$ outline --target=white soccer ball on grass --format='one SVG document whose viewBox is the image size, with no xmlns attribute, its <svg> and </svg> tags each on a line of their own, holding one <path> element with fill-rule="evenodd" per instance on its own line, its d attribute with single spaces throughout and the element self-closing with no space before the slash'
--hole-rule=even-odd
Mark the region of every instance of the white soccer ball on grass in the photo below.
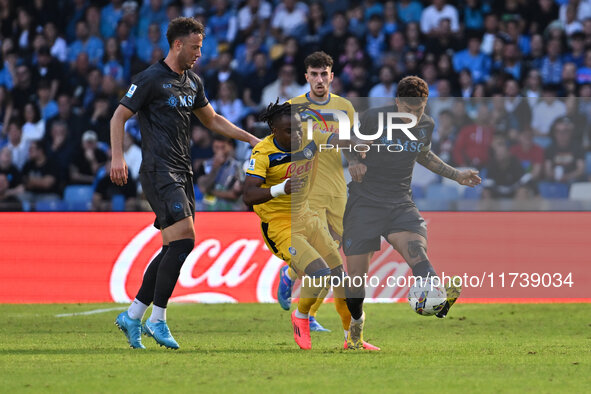
<svg viewBox="0 0 591 394">
<path fill-rule="evenodd" d="M 408 302 L 412 309 L 418 314 L 424 316 L 432 316 L 442 310 L 446 302 L 446 290 L 441 285 L 439 278 L 435 277 L 429 278 L 417 278 L 416 282 L 410 288 L 408 296 Z"/>
</svg>

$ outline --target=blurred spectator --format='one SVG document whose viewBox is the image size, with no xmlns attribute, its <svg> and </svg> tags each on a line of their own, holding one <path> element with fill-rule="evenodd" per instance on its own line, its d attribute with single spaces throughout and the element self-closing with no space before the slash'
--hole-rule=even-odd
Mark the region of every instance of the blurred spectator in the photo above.
<svg viewBox="0 0 591 394">
<path fill-rule="evenodd" d="M 36 90 L 32 78 L 30 68 L 26 64 L 22 64 L 17 66 L 15 71 L 16 79 L 14 86 L 11 93 L 14 107 L 19 114 L 22 114 L 22 109 L 26 103 L 35 99 L 35 94 Z"/>
<path fill-rule="evenodd" d="M 241 78 L 237 71 L 233 70 L 231 66 L 232 60 L 231 52 L 225 51 L 220 53 L 216 61 L 216 65 L 207 75 L 205 82 L 208 96 L 213 97 L 217 97 L 220 84 L 227 81 L 232 81 L 235 86 L 240 86 Z"/>
<path fill-rule="evenodd" d="M 379 71 L 379 83 L 373 86 L 369 92 L 369 97 L 387 97 L 391 98 L 395 97 L 396 91 L 396 85 L 394 82 L 395 75 L 393 69 L 388 66 L 382 66 Z"/>
<path fill-rule="evenodd" d="M 568 117 L 563 117 L 556 120 L 552 126 L 552 133 L 553 143 L 548 148 L 545 153 L 545 178 L 551 181 L 566 183 L 570 183 L 582 180 L 584 172 L 584 153 L 580 145 L 573 140 L 573 132 L 574 125 Z"/>
<path fill-rule="evenodd" d="M 506 20 L 505 25 L 506 41 L 511 42 L 516 44 L 518 48 L 520 53 L 526 56 L 530 53 L 530 38 L 528 35 L 522 34 L 522 29 L 524 25 L 523 21 L 519 15 L 514 15 Z"/>
<path fill-rule="evenodd" d="M 445 162 L 449 164 L 453 163 L 452 159 L 453 149 L 458 128 L 454 123 L 453 113 L 449 110 L 444 110 L 439 113 L 439 117 L 435 123 L 435 128 L 432 139 L 432 151 L 436 154 Z"/>
<path fill-rule="evenodd" d="M 5 86 L 0 85 L 0 144 L 2 140 L 1 136 L 6 133 L 4 129 L 7 125 L 12 116 L 13 112 L 13 107 L 11 95 Z"/>
<path fill-rule="evenodd" d="M 251 35 L 256 29 L 262 37 L 265 37 L 269 27 L 269 23 L 272 13 L 272 7 L 267 1 L 261 0 L 247 0 L 245 5 L 239 10 L 237 16 L 239 34 L 238 36 L 240 40 Z"/>
<path fill-rule="evenodd" d="M 114 37 L 116 28 L 118 23 L 122 16 L 123 10 L 122 8 L 123 0 L 113 0 L 106 4 L 101 11 L 101 22 L 100 27 L 101 35 L 106 38 Z"/>
<path fill-rule="evenodd" d="M 0 149 L 0 175 L 5 176 L 8 182 L 8 185 L 5 191 L 5 195 L 17 196 L 24 191 L 24 187 L 22 183 L 22 177 L 20 172 L 18 168 L 13 164 L 12 159 L 12 153 L 8 147 L 3 147 L 5 148 Z"/>
<path fill-rule="evenodd" d="M 212 137 L 210 131 L 199 124 L 195 124 L 192 128 L 192 135 L 191 156 L 193 171 L 196 172 L 199 168 L 204 160 L 212 158 L 214 155 L 212 148 Z"/>
<path fill-rule="evenodd" d="M 86 0 L 73 0 L 71 6 L 64 10 L 66 14 L 65 19 L 67 23 L 65 31 L 66 35 L 66 39 L 69 43 L 76 39 L 76 34 L 77 24 L 79 21 L 83 21 L 88 3 Z"/>
<path fill-rule="evenodd" d="M 105 54 L 102 60 L 102 66 L 103 64 L 102 73 L 106 76 L 111 76 L 121 85 L 124 81 L 125 74 L 124 63 L 123 58 L 121 54 L 121 50 L 117 39 L 113 37 L 106 40 L 105 49 Z"/>
<path fill-rule="evenodd" d="M 471 74 L 468 69 L 463 69 L 459 74 L 460 96 L 464 98 L 470 98 L 474 90 L 474 86 Z"/>
<path fill-rule="evenodd" d="M 436 34 L 429 35 L 427 42 L 426 52 L 434 54 L 435 56 L 439 56 L 449 51 L 453 51 L 454 52 L 462 48 L 461 44 L 453 34 L 451 27 L 450 19 L 440 19 Z"/>
<path fill-rule="evenodd" d="M 510 153 L 507 140 L 501 135 L 496 135 L 492 140 L 491 159 L 487 166 L 487 175 L 483 182 L 484 189 L 482 196 L 483 199 L 496 198 L 515 198 L 523 200 L 528 198 L 529 193 L 525 185 L 531 177 L 526 175 L 524 177 L 524 172 L 518 159 Z"/>
<path fill-rule="evenodd" d="M 513 42 L 507 42 L 503 47 L 502 63 L 500 69 L 504 73 L 509 74 L 513 78 L 517 80 L 521 80 L 523 75 L 524 69 L 521 60 L 521 55 L 518 46 Z"/>
<path fill-rule="evenodd" d="M 542 64 L 545 54 L 545 46 L 543 36 L 540 34 L 535 34 L 531 37 L 530 46 L 530 51 L 529 55 L 525 59 L 525 65 L 529 70 L 535 69 L 539 70 L 541 68 Z"/>
<path fill-rule="evenodd" d="M 559 18 L 562 23 L 567 24 L 569 17 L 568 18 L 569 10 L 573 13 L 572 18 L 583 21 L 587 18 L 591 17 L 591 3 L 587 0 L 571 0 L 567 2 L 562 1 L 559 11 Z"/>
<path fill-rule="evenodd" d="M 465 29 L 469 31 L 474 31 L 476 30 L 481 31 L 483 27 L 484 17 L 485 12 L 489 10 L 488 4 L 482 5 L 480 0 L 465 0 L 465 4 L 461 11 Z"/>
<path fill-rule="evenodd" d="M 85 12 L 85 20 L 87 24 L 89 31 L 90 36 L 94 36 L 102 39 L 100 28 L 100 23 L 101 15 L 98 7 L 94 5 L 90 5 Z"/>
<path fill-rule="evenodd" d="M 12 157 L 12 163 L 21 171 L 28 158 L 29 144 L 22 137 L 22 130 L 19 124 L 15 118 L 9 121 L 6 132 L 7 136 L 7 140 L 5 145 L 11 151 Z"/>
<path fill-rule="evenodd" d="M 89 62 L 96 65 L 101 61 L 104 52 L 104 48 L 102 40 L 95 36 L 91 36 L 87 23 L 82 20 L 76 23 L 76 39 L 68 48 L 68 60 L 70 63 L 74 63 L 79 54 L 84 51 L 88 56 Z"/>
<path fill-rule="evenodd" d="M 67 61 L 68 51 L 66 40 L 60 36 L 56 26 L 54 22 L 49 21 L 44 25 L 43 32 L 47 40 L 50 47 L 50 54 L 59 61 L 63 63 Z"/>
<path fill-rule="evenodd" d="M 531 111 L 528 102 L 520 94 L 518 81 L 514 79 L 507 79 L 504 84 L 503 88 L 504 94 L 504 108 L 506 112 L 507 120 L 509 129 L 523 130 L 531 125 Z"/>
<path fill-rule="evenodd" d="M 481 104 L 478 108 L 477 118 L 473 124 L 463 127 L 459 132 L 453 152 L 453 157 L 454 161 L 457 166 L 483 168 L 488 164 L 490 147 L 494 132 L 494 128 L 490 126 L 489 121 L 488 109 L 485 105 Z"/>
<path fill-rule="evenodd" d="M 213 148 L 214 154 L 213 158 L 205 161 L 198 170 L 196 174 L 198 187 L 204 195 L 203 202 L 206 210 L 221 211 L 241 211 L 245 209 L 241 199 L 242 190 L 244 179 L 244 171 L 242 167 L 242 163 L 234 159 L 235 141 L 220 135 L 216 134 L 213 141 Z"/>
<path fill-rule="evenodd" d="M 306 83 L 304 75 L 306 71 L 303 66 L 304 58 L 300 49 L 300 45 L 295 37 L 287 37 L 283 43 L 283 53 L 273 61 L 271 68 L 274 70 L 279 70 L 283 65 L 288 64 L 293 66 L 296 71 L 296 82 L 301 85 Z"/>
<path fill-rule="evenodd" d="M 538 70 L 533 69 L 528 72 L 525 82 L 524 96 L 528 98 L 528 102 L 532 110 L 538 100 L 542 95 L 542 83 L 541 76 Z"/>
<path fill-rule="evenodd" d="M 453 59 L 453 66 L 455 71 L 459 73 L 461 70 L 466 69 L 470 70 L 472 78 L 476 84 L 477 83 L 481 82 L 489 76 L 491 67 L 491 62 L 488 56 L 480 52 L 481 41 L 479 35 L 471 35 L 468 40 L 468 49 L 455 53 Z"/>
<path fill-rule="evenodd" d="M 140 11 L 138 25 L 138 29 L 136 37 L 144 37 L 149 34 L 149 26 L 155 24 L 158 28 L 163 22 L 167 21 L 166 10 L 162 0 L 144 0 L 142 4 Z"/>
<path fill-rule="evenodd" d="M 47 156 L 46 151 L 41 141 L 37 140 L 31 142 L 29 149 L 29 159 L 24 166 L 22 172 L 25 193 L 22 198 L 27 201 L 34 202 L 43 198 L 59 198 L 60 190 L 59 186 L 60 180 L 60 171 L 55 163 Z"/>
<path fill-rule="evenodd" d="M 522 168 L 526 173 L 531 175 L 532 182 L 536 182 L 540 180 L 543 174 L 544 152 L 542 148 L 534 142 L 534 133 L 530 127 L 527 127 L 519 133 L 518 143 L 513 145 L 510 150 L 511 154 L 520 160 Z"/>
<path fill-rule="evenodd" d="M 99 93 L 93 102 L 88 106 L 88 110 L 85 117 L 88 121 L 89 126 L 95 131 L 98 137 L 98 141 L 106 145 L 110 144 L 110 118 L 113 111 L 111 107 L 107 96 L 103 93 Z"/>
<path fill-rule="evenodd" d="M 60 86 L 60 80 L 63 78 L 62 67 L 58 60 L 51 56 L 49 48 L 46 46 L 42 46 L 37 53 L 37 63 L 33 69 L 33 83 L 37 86 L 42 82 L 47 82 L 50 87 L 50 96 L 51 98 L 55 97 Z"/>
<path fill-rule="evenodd" d="M 535 136 L 545 138 L 545 145 L 542 145 L 540 138 L 538 141 L 542 146 L 547 146 L 549 141 L 550 129 L 555 120 L 566 114 L 566 106 L 560 99 L 556 98 L 556 87 L 551 85 L 546 85 L 543 87 L 542 98 L 536 103 L 532 109 L 532 120 L 531 125 L 534 131 Z"/>
<path fill-rule="evenodd" d="M 383 31 L 387 36 L 399 30 L 398 20 L 396 12 L 396 4 L 394 0 L 389 0 L 384 3 L 384 22 Z"/>
<path fill-rule="evenodd" d="M 138 181 L 142 157 L 141 150 L 139 146 L 135 144 L 130 134 L 126 132 L 124 133 L 123 146 L 123 150 L 124 158 L 128 166 L 129 171 L 130 175 L 134 180 Z"/>
<path fill-rule="evenodd" d="M 161 36 L 160 26 L 156 23 L 151 23 L 148 28 L 147 36 L 140 36 L 137 41 L 136 53 L 138 58 L 146 63 L 151 64 L 152 53 L 154 49 L 159 48 L 165 53 L 167 53 L 169 46 L 166 37 Z"/>
<path fill-rule="evenodd" d="M 50 86 L 48 82 L 44 80 L 39 82 L 37 89 L 37 105 L 39 106 L 41 113 L 41 118 L 45 121 L 54 116 L 58 114 L 58 106 L 55 100 L 51 99 L 51 95 Z"/>
<path fill-rule="evenodd" d="M 327 19 L 324 9 L 323 3 L 315 1 L 310 4 L 308 14 L 307 22 L 303 28 L 303 39 L 300 40 L 303 47 L 307 48 L 307 52 L 312 52 L 321 49 L 321 41 L 323 37 L 331 32 L 331 27 L 327 20 Z"/>
<path fill-rule="evenodd" d="M 265 49 L 262 43 L 262 39 L 258 36 L 253 35 L 246 38 L 245 42 L 237 46 L 235 51 L 234 61 L 241 66 L 237 70 L 241 75 L 245 75 L 251 72 L 255 69 L 254 62 L 254 55 L 258 52 Z"/>
<path fill-rule="evenodd" d="M 115 208 L 127 211 L 133 211 L 137 209 L 137 184 L 134 178 L 130 175 L 128 175 L 128 180 L 126 184 L 122 186 L 118 186 L 111 182 L 110 175 L 110 158 L 108 158 L 105 164 L 104 171 L 100 171 L 99 177 L 96 181 L 96 185 L 92 200 L 92 211 L 111 211 Z M 118 197 L 115 196 L 121 196 L 123 203 L 121 207 L 114 207 Z"/>
<path fill-rule="evenodd" d="M 282 41 L 285 37 L 290 36 L 301 35 L 307 21 L 307 17 L 308 7 L 303 3 L 296 0 L 283 0 L 276 8 L 271 22 L 272 32 L 277 41 Z"/>
<path fill-rule="evenodd" d="M 0 172 L 0 212 L 15 212 L 22 211 L 22 205 L 19 199 L 13 195 L 9 194 L 9 182 L 6 175 Z"/>
<path fill-rule="evenodd" d="M 423 8 L 420 2 L 415 0 L 399 0 L 397 6 L 397 12 L 398 16 L 402 23 L 407 24 L 411 22 L 420 22 Z"/>
<path fill-rule="evenodd" d="M 237 93 L 235 84 L 229 80 L 220 84 L 218 94 L 215 100 L 211 102 L 214 109 L 235 125 L 239 125 L 245 114 L 245 108 L 241 99 L 237 98 Z"/>
<path fill-rule="evenodd" d="M 542 80 L 544 84 L 559 84 L 561 81 L 561 77 L 563 62 L 561 55 L 561 44 L 559 40 L 554 39 L 547 42 L 546 49 L 547 55 L 543 58 L 540 69 Z"/>
<path fill-rule="evenodd" d="M 53 162 L 59 172 L 58 178 L 60 183 L 60 189 L 68 181 L 70 165 L 75 147 L 76 146 L 74 140 L 68 130 L 66 123 L 62 121 L 52 122 L 51 128 L 49 131 L 49 138 L 47 141 L 45 152 L 49 160 Z"/>
<path fill-rule="evenodd" d="M 228 6 L 228 0 L 213 0 L 212 14 L 209 19 L 206 26 L 210 29 L 211 33 L 216 39 L 219 42 L 227 42 L 229 43 L 234 42 L 237 32 L 238 27 L 237 24 L 237 19 L 232 10 Z"/>
<path fill-rule="evenodd" d="M 102 82 L 102 74 L 100 70 L 96 68 L 90 68 L 86 76 L 86 83 L 83 94 L 81 94 L 81 104 L 82 109 L 85 109 L 91 107 L 91 105 L 100 93 Z"/>
<path fill-rule="evenodd" d="M 351 34 L 348 30 L 348 21 L 345 14 L 342 12 L 338 12 L 333 15 L 331 22 L 332 31 L 324 36 L 321 43 L 321 48 L 335 60 L 344 52 L 347 39 Z"/>
<path fill-rule="evenodd" d="M 499 23 L 498 16 L 493 13 L 488 13 L 484 18 L 484 33 L 482 37 L 482 41 L 480 50 L 483 53 L 490 56 L 493 51 L 493 45 L 496 37 L 499 32 Z"/>
<path fill-rule="evenodd" d="M 543 33 L 547 26 L 553 21 L 557 19 L 558 15 L 558 6 L 556 1 L 552 0 L 538 0 L 536 6 L 537 6 L 535 16 L 536 17 L 531 19 L 530 31 L 537 33 Z"/>
<path fill-rule="evenodd" d="M 38 140 L 43 138 L 45 133 L 45 123 L 41 117 L 39 108 L 36 103 L 32 102 L 28 102 L 25 106 L 23 110 L 23 117 L 24 123 L 22 127 L 22 139 L 26 142 L 33 140 Z"/>
<path fill-rule="evenodd" d="M 250 107 L 256 107 L 261 101 L 262 93 L 264 88 L 275 80 L 272 70 L 269 67 L 267 55 L 264 52 L 260 51 L 254 55 L 254 62 L 255 70 L 248 74 L 244 78 L 244 87 L 243 100 L 245 104 Z"/>
<path fill-rule="evenodd" d="M 450 30 L 455 33 L 459 31 L 459 22 L 458 11 L 453 5 L 447 4 L 446 0 L 432 0 L 432 5 L 427 7 L 422 11 L 420 23 L 421 27 L 421 33 L 434 36 L 441 34 L 441 26 L 440 21 L 447 19 L 450 23 Z"/>
<path fill-rule="evenodd" d="M 591 83 L 591 49 L 586 49 L 584 57 L 584 66 L 578 69 L 576 77 L 579 84 Z"/>
<path fill-rule="evenodd" d="M 381 15 L 372 15 L 368 22 L 367 32 L 365 36 L 365 45 L 366 51 L 375 66 L 379 65 L 382 52 L 386 49 L 386 36 L 383 30 L 384 23 Z"/>
<path fill-rule="evenodd" d="M 46 130 L 52 130 L 52 124 L 57 121 L 62 121 L 66 123 L 70 136 L 75 144 L 79 143 L 81 137 L 82 131 L 86 129 L 86 121 L 72 112 L 71 97 L 66 93 L 60 93 L 57 99 L 58 109 L 58 114 L 50 119 L 46 122 Z M 47 140 L 49 136 L 47 132 L 44 139 Z"/>
<path fill-rule="evenodd" d="M 88 130 L 83 134 L 81 145 L 74 154 L 69 167 L 69 182 L 75 184 L 93 184 L 94 180 L 100 167 L 104 166 L 107 156 L 100 148 L 99 150 L 97 143 L 98 141 L 96 131 Z"/>
<path fill-rule="evenodd" d="M 352 75 L 353 64 L 361 64 L 365 66 L 368 63 L 366 55 L 363 50 L 357 37 L 353 36 L 349 36 L 346 40 L 344 50 L 338 57 L 335 62 L 335 70 L 341 77 L 345 83 L 348 83 Z"/>
<path fill-rule="evenodd" d="M 584 66 L 585 46 L 584 40 L 585 36 L 580 30 L 570 35 L 569 40 L 570 51 L 564 57 L 564 62 L 571 62 L 575 64 L 577 68 Z"/>
<path fill-rule="evenodd" d="M 265 107 L 271 103 L 275 103 L 278 98 L 280 103 L 284 102 L 303 93 L 304 93 L 305 88 L 297 84 L 296 81 L 295 68 L 291 65 L 286 64 L 281 67 L 278 79 L 274 82 L 270 84 L 263 89 L 262 98 L 260 105 L 261 107 Z"/>
</svg>

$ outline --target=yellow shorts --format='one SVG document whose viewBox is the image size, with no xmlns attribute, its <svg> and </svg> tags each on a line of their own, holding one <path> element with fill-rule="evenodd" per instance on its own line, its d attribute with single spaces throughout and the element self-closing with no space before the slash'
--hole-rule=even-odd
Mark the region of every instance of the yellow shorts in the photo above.
<svg viewBox="0 0 591 394">
<path fill-rule="evenodd" d="M 300 276 L 304 274 L 305 269 L 311 262 L 320 258 L 324 258 L 334 252 L 338 251 L 338 245 L 332 238 L 327 228 L 320 219 L 319 216 L 310 212 L 302 217 L 295 219 L 273 219 L 269 223 L 261 222 L 261 228 L 265 242 L 270 251 L 279 258 L 285 261 Z M 329 263 L 329 268 L 337 268 L 330 266 Z"/>
<path fill-rule="evenodd" d="M 343 218 L 347 200 L 345 196 L 341 196 L 317 195 L 315 194 L 310 196 L 309 201 L 310 209 L 315 213 L 319 215 L 321 221 L 329 226 L 337 234 L 342 238 L 343 230 Z"/>
</svg>

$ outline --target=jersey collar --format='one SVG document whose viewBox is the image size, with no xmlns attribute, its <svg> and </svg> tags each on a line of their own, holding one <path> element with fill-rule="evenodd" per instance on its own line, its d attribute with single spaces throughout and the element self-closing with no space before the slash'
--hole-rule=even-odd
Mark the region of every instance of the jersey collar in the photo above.
<svg viewBox="0 0 591 394">
<path fill-rule="evenodd" d="M 290 151 L 288 150 L 286 150 L 279 145 L 274 136 L 273 138 L 273 142 L 276 148 L 277 148 L 283 152 L 290 153 Z"/>
<path fill-rule="evenodd" d="M 309 101 L 314 104 L 319 105 L 325 105 L 329 103 L 331 99 L 331 93 L 329 93 L 327 100 L 326 100 L 322 102 L 318 102 L 311 99 L 310 92 L 307 92 L 305 95 L 308 101 Z"/>
<path fill-rule="evenodd" d="M 176 72 L 169 67 L 165 62 L 165 58 L 161 58 L 159 61 L 160 65 L 167 71 L 173 74 L 178 78 L 182 78 L 185 77 L 186 73 L 187 72 L 184 72 L 181 74 L 176 73 Z"/>
</svg>

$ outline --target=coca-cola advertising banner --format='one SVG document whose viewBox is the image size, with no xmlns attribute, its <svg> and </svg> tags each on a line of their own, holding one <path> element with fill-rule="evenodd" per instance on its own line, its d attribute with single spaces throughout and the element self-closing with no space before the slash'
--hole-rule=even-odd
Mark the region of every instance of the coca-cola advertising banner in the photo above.
<svg viewBox="0 0 591 394">
<path fill-rule="evenodd" d="M 462 281 L 464 301 L 530 301 L 534 300 L 571 301 L 591 301 L 591 261 L 589 244 L 591 225 L 591 213 L 569 212 L 477 212 L 473 213 L 427 212 L 423 214 L 427 222 L 429 234 L 429 258 L 442 278 L 458 275 Z M 154 215 L 150 213 L 0 213 L 0 303 L 17 303 L 127 302 L 133 299 L 140 285 L 144 270 L 161 246 L 161 235 L 153 226 Z M 259 218 L 253 213 L 197 213 L 195 222 L 197 237 L 194 249 L 185 262 L 173 295 L 173 302 L 274 302 L 277 285 L 277 274 L 283 262 L 270 253 L 262 240 Z M 399 255 L 384 243 L 382 250 L 374 255 L 366 283 L 368 301 L 395 301 L 404 299 L 408 290 L 405 280 L 412 273 Z"/>
</svg>

